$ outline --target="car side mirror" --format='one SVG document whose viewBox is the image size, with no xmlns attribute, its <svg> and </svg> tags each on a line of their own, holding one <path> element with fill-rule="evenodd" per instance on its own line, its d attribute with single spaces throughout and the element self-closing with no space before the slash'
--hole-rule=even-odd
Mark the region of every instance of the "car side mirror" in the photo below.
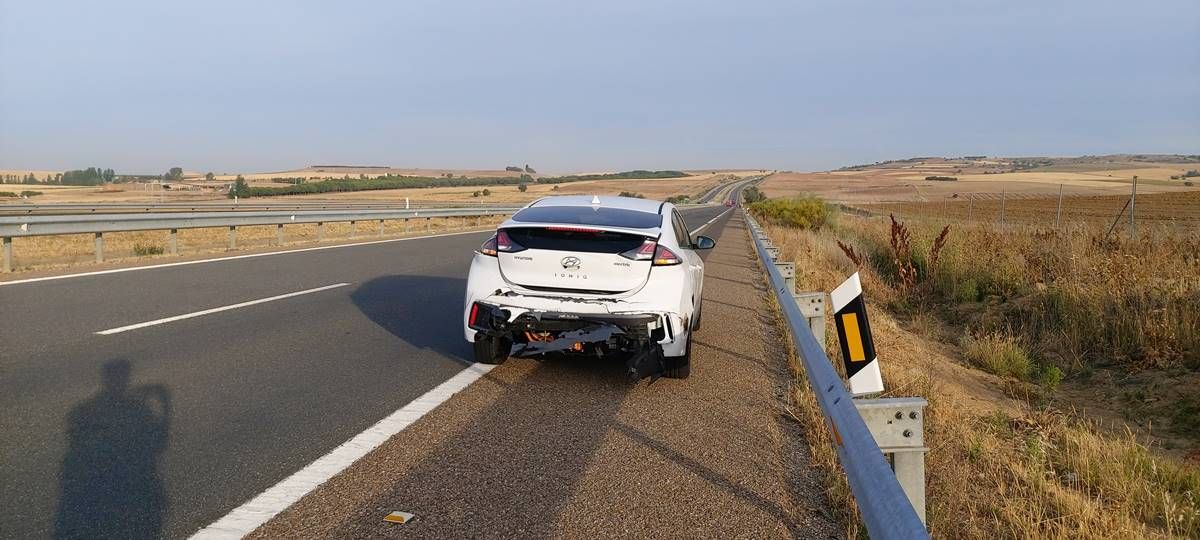
<svg viewBox="0 0 1200 540">
<path fill-rule="evenodd" d="M 697 236 L 695 244 L 695 249 L 700 250 L 705 250 L 714 248 L 716 244 L 715 240 L 709 237 L 705 236 Z"/>
</svg>

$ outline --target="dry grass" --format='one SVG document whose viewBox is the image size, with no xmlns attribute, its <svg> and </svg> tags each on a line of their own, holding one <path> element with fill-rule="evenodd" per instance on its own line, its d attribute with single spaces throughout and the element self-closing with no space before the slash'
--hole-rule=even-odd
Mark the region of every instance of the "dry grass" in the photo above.
<svg viewBox="0 0 1200 540">
<path fill-rule="evenodd" d="M 938 202 L 994 194 L 997 198 L 1002 191 L 1019 197 L 1056 197 L 1062 184 L 1066 196 L 1128 195 L 1133 175 L 1139 175 L 1139 194 L 1189 192 L 1198 192 L 1198 188 L 1185 186 L 1182 181 L 1168 179 L 1188 169 L 1198 168 L 1196 164 L 1154 163 L 1137 163 L 1135 168 L 1115 169 L 1109 164 L 1081 165 L 1062 171 L 1034 171 L 997 174 L 982 174 L 984 167 L 931 162 L 902 168 L 877 167 L 860 170 L 823 172 L 781 172 L 769 176 L 758 186 L 772 198 L 787 197 L 809 194 L 840 203 L 863 204 L 890 202 Z M 957 177 L 958 181 L 927 181 L 925 177 L 935 175 Z"/>
<path fill-rule="evenodd" d="M 1012 380 L 973 370 L 955 340 L 941 341 L 913 333 L 907 326 L 925 331 L 942 323 L 917 310 L 906 324 L 881 306 L 912 306 L 892 282 L 868 263 L 861 269 L 865 289 L 873 305 L 872 324 L 889 396 L 919 395 L 929 399 L 926 428 L 929 527 L 936 538 L 1109 538 L 1192 537 L 1200 535 L 1200 467 L 1148 447 L 1137 433 L 1120 425 L 1101 425 L 1049 407 L 1033 407 L 1029 400 L 1010 397 Z M 768 227 L 769 236 L 781 247 L 783 259 L 797 261 L 798 282 L 808 289 L 830 290 L 855 268 L 836 245 L 837 232 Z M 793 392 L 794 414 L 807 429 L 816 464 L 830 471 L 830 497 L 852 508 L 849 491 L 839 471 L 822 417 L 798 368 Z M 825 337 L 837 365 L 836 335 L 831 328 Z M 862 531 L 850 524 L 847 537 L 863 536 Z M 971 243 L 977 253 L 995 245 Z M 879 228 L 880 243 L 887 243 L 886 230 Z M 1008 338 L 1000 337 L 998 349 L 1006 349 Z M 923 251 L 919 237 L 914 252 Z M 952 232 L 949 251 L 956 245 Z"/>
<path fill-rule="evenodd" d="M 316 224 L 298 224 L 285 226 L 282 247 L 346 241 L 411 236 L 493 226 L 503 221 L 504 217 L 413 219 L 406 225 L 404 220 L 386 220 L 381 236 L 378 221 L 362 221 L 355 223 L 327 223 L 321 233 Z M 14 272 L 94 264 L 94 236 L 89 234 L 13 238 Z M 179 255 L 213 254 L 232 251 L 269 248 L 279 246 L 276 242 L 276 226 L 239 227 L 236 234 L 236 249 L 230 250 L 228 244 L 228 229 L 222 228 L 183 229 L 178 232 Z M 169 235 L 166 231 L 141 231 L 137 232 L 106 233 L 104 237 L 105 261 L 116 261 L 136 259 L 169 259 L 175 256 L 166 253 Z M 138 254 L 160 250 L 163 254 Z"/>
<path fill-rule="evenodd" d="M 1009 193 L 1002 199 L 999 193 L 977 193 L 955 199 L 946 199 L 929 201 L 865 204 L 861 207 L 874 212 L 891 213 L 904 216 L 932 217 L 950 221 L 971 221 L 984 223 L 1032 225 L 1051 228 L 1058 226 L 1070 227 L 1082 224 L 1094 227 L 1110 227 L 1116 222 L 1114 233 L 1128 234 L 1128 207 L 1129 196 L 1127 188 L 1123 195 L 1090 196 L 1078 195 L 1063 198 L 1061 217 L 1059 216 L 1057 196 L 1031 196 Z M 1146 227 L 1148 233 L 1164 227 L 1177 228 L 1200 229 L 1200 191 L 1139 194 L 1136 203 L 1136 220 L 1139 227 Z"/>
<path fill-rule="evenodd" d="M 350 202 L 356 201 L 379 202 L 383 201 L 402 202 L 407 198 L 414 202 L 526 203 L 543 196 L 577 194 L 616 195 L 625 191 L 640 193 L 648 198 L 661 200 L 675 195 L 697 195 L 718 184 L 726 183 L 752 174 L 719 172 L 697 174 L 689 177 L 662 179 L 633 179 L 586 181 L 557 184 L 528 184 L 527 192 L 521 192 L 515 185 L 443 187 L 326 193 L 250 199 L 252 202 L 325 201 Z M 33 186 L 10 186 L 22 189 L 35 189 L 46 193 L 27 202 L 36 203 L 118 203 L 189 202 L 211 201 L 230 202 L 221 192 L 206 188 L 163 190 L 155 185 L 141 183 L 115 184 L 107 190 L 103 187 Z M 474 193 L 487 188 L 492 195 L 473 197 Z M 0 204 L 21 204 L 21 201 L 0 200 Z M 219 181 L 210 184 L 214 186 L 225 183 Z M 198 186 L 205 182 L 189 182 Z M 280 185 L 267 182 L 260 185 Z M 277 173 L 284 176 L 289 173 Z"/>
</svg>

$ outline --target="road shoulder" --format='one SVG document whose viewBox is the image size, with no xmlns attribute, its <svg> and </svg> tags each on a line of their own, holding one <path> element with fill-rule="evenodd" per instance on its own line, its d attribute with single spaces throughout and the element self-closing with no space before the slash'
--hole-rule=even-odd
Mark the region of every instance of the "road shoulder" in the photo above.
<svg viewBox="0 0 1200 540">
<path fill-rule="evenodd" d="M 819 473 L 809 463 L 797 428 L 783 410 L 788 380 L 786 358 L 742 219 L 735 212 L 706 231 L 718 238 L 718 247 L 707 258 L 703 328 L 696 334 L 691 378 L 628 384 L 619 362 L 509 360 L 255 531 L 252 537 L 474 536 L 543 536 L 608 537 L 619 536 L 788 537 L 825 538 L 838 536 L 839 529 L 828 513 Z M 402 525 L 383 522 L 383 517 L 394 510 L 415 513 L 415 520 Z"/>
</svg>

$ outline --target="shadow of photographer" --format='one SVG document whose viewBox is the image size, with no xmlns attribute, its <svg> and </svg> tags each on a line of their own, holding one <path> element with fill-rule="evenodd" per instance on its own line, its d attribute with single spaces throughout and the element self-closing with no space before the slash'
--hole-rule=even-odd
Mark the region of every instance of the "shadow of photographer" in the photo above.
<svg viewBox="0 0 1200 540">
<path fill-rule="evenodd" d="M 167 504 L 159 468 L 161 455 L 167 447 L 171 409 L 170 391 L 161 385 L 130 386 L 132 366 L 126 359 L 116 359 L 105 363 L 101 371 L 102 384 L 97 393 L 74 407 L 66 417 L 68 444 L 61 471 L 59 506 L 55 524 L 55 537 L 60 538 L 152 538 L 160 536 Z"/>
</svg>

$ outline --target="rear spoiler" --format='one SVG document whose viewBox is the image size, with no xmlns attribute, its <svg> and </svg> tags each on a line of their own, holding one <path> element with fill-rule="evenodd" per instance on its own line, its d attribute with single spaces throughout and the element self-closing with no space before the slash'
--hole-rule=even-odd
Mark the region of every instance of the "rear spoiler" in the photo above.
<svg viewBox="0 0 1200 540">
<path fill-rule="evenodd" d="M 662 230 L 660 227 L 642 229 L 599 225 L 579 224 L 572 224 L 548 222 L 518 222 L 511 220 L 507 220 L 498 227 L 498 229 L 533 228 L 551 228 L 596 230 L 637 235 L 656 239 L 661 236 Z"/>
</svg>

